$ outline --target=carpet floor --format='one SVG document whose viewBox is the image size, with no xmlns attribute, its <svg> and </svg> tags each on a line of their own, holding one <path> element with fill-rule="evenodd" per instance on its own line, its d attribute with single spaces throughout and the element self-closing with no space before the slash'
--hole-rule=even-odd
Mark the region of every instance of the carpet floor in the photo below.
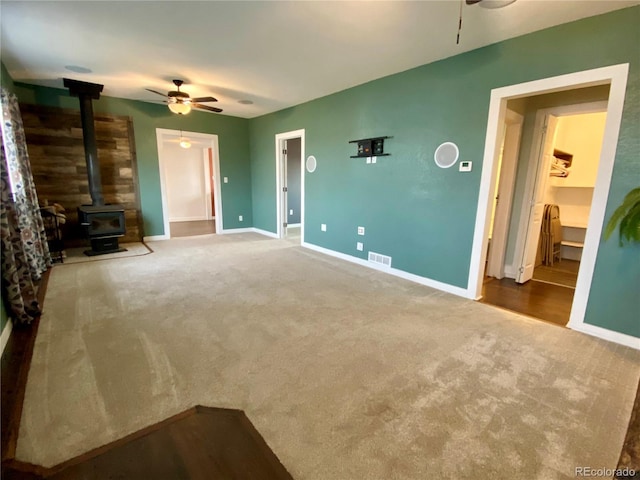
<svg viewBox="0 0 640 480">
<path fill-rule="evenodd" d="M 473 479 L 546 480 L 574 478 L 576 467 L 616 468 L 640 377 L 640 352 L 442 292 L 316 253 L 287 242 L 250 233 L 154 241 L 150 255 L 55 267 L 51 275 L 27 386 L 16 459 L 48 467 L 197 405 L 242 409 L 295 479 Z"/>
</svg>

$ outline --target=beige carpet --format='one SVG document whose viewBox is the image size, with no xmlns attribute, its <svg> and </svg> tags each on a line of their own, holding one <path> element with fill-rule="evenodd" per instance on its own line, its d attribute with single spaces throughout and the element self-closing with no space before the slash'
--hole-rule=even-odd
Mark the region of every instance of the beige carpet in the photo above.
<svg viewBox="0 0 640 480">
<path fill-rule="evenodd" d="M 16 458 L 49 466 L 137 430 L 197 404 L 243 409 L 295 479 L 472 479 L 547 480 L 573 478 L 575 466 L 616 467 L 640 376 L 640 352 L 444 293 L 322 255 L 287 242 L 250 233 L 179 239 L 153 243 L 153 255 L 57 267 L 52 272 L 28 382 Z"/>
</svg>

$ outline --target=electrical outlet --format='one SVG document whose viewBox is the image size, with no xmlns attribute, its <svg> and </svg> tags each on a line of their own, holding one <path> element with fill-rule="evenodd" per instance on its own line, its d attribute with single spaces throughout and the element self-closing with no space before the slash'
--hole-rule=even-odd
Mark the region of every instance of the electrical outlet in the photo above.
<svg viewBox="0 0 640 480">
<path fill-rule="evenodd" d="M 224 183 L 228 183 L 228 177 L 223 177 L 223 181 Z"/>
<path fill-rule="evenodd" d="M 356 247 L 357 250 L 359 251 L 363 251 L 363 243 L 361 242 L 357 242 Z"/>
<path fill-rule="evenodd" d="M 294 210 L 292 209 L 290 209 L 289 213 L 290 215 L 294 215 Z"/>
<path fill-rule="evenodd" d="M 239 217 L 239 221 L 243 222 L 241 221 L 243 221 L 243 217 L 241 214 Z"/>
<path fill-rule="evenodd" d="M 470 161 L 461 161 L 459 165 L 459 171 L 464 172 L 470 172 L 472 169 L 472 162 Z"/>
<path fill-rule="evenodd" d="M 366 163 L 369 164 L 371 163 L 371 157 L 366 157 Z"/>
<path fill-rule="evenodd" d="M 365 227 L 358 226 L 357 229 L 357 234 L 360 235 L 365 235 Z"/>
<path fill-rule="evenodd" d="M 326 224 L 321 224 L 321 231 L 326 232 L 327 228 Z"/>
<path fill-rule="evenodd" d="M 374 156 L 372 157 L 371 158 L 371 163 L 373 164 L 377 163 L 377 158 L 378 157 Z"/>
</svg>

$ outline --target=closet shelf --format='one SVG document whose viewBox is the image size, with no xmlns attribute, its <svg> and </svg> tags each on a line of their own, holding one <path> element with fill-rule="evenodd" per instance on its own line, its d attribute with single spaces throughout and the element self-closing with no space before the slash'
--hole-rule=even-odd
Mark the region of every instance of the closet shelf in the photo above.
<svg viewBox="0 0 640 480">
<path fill-rule="evenodd" d="M 583 248 L 584 247 L 584 243 L 583 242 L 579 242 L 573 241 L 563 240 L 562 242 L 561 240 L 561 245 L 571 247 L 579 248 Z"/>
</svg>

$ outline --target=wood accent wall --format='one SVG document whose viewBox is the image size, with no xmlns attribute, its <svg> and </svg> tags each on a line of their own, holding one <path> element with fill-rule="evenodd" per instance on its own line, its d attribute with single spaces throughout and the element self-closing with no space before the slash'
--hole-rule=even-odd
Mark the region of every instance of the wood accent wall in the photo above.
<svg viewBox="0 0 640 480">
<path fill-rule="evenodd" d="M 89 191 L 80 111 L 26 104 L 20 105 L 32 171 L 40 205 L 58 203 L 66 209 L 67 221 L 63 228 L 65 245 L 69 247 L 88 245 L 89 241 L 85 237 L 78 222 L 77 207 L 92 203 Z M 96 137 L 103 192 L 105 203 L 124 205 L 125 211 L 126 233 L 121 242 L 142 242 L 142 219 L 139 199 L 133 123 L 130 117 L 95 114 Z"/>
</svg>

